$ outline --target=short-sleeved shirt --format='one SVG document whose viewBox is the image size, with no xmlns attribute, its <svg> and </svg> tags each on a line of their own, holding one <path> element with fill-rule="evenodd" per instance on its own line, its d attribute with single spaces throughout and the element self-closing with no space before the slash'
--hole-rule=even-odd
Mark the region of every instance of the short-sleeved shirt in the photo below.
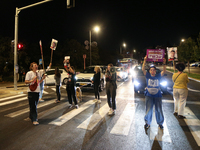
<svg viewBox="0 0 200 150">
<path fill-rule="evenodd" d="M 27 72 L 25 79 L 26 80 L 30 81 L 31 80 L 36 76 L 36 73 L 32 71 L 28 71 L 30 72 Z M 40 86 L 37 86 L 36 90 L 35 91 L 31 91 L 29 87 L 28 88 L 27 92 L 35 92 L 39 93 L 40 91 Z M 39 81 L 41 78 L 39 73 L 37 73 L 37 77 L 38 83 L 39 85 Z M 32 84 L 34 83 L 30 83 L 30 85 Z"/>
<path fill-rule="evenodd" d="M 157 94 L 153 95 L 149 93 L 149 92 L 146 88 L 145 95 L 145 96 L 154 97 L 162 97 L 161 91 L 160 88 L 160 82 L 162 75 L 161 77 L 161 73 L 155 75 L 155 77 L 151 76 L 151 75 L 148 71 L 146 74 L 146 78 L 147 88 L 157 88 L 159 90 Z"/>
<path fill-rule="evenodd" d="M 188 77 L 186 73 L 181 73 L 179 76 L 179 73 L 174 73 L 172 77 L 173 83 L 175 79 L 175 82 L 173 88 L 182 89 L 188 89 L 187 86 L 187 84 L 189 81 Z"/>
</svg>

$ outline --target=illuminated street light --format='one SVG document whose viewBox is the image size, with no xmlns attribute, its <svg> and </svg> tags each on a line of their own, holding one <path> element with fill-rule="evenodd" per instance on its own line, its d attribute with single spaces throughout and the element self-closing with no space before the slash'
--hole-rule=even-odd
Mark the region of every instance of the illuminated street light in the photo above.
<svg viewBox="0 0 200 150">
<path fill-rule="evenodd" d="M 186 39 L 182 39 L 181 42 L 184 42 L 185 40 Z"/>
<path fill-rule="evenodd" d="M 90 44 L 90 67 L 92 63 L 91 56 L 91 32 L 92 30 L 89 30 L 89 34 Z M 97 26 L 93 29 L 96 33 L 97 32 L 100 30 L 98 26 Z"/>
<path fill-rule="evenodd" d="M 123 46 L 126 47 L 126 43 L 124 43 Z"/>
<path fill-rule="evenodd" d="M 135 53 L 136 51 L 134 48 L 133 52 Z"/>
</svg>

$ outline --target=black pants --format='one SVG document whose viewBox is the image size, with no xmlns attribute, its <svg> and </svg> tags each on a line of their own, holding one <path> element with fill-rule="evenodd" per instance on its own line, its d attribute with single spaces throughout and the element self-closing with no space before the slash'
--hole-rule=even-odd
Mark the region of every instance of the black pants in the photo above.
<svg viewBox="0 0 200 150">
<path fill-rule="evenodd" d="M 66 89 L 67 91 L 69 103 L 72 104 L 72 99 L 73 97 L 74 104 L 77 105 L 77 101 L 76 97 L 75 86 L 71 85 L 67 85 Z"/>
<path fill-rule="evenodd" d="M 106 88 L 107 100 L 109 107 L 113 109 L 114 111 L 116 108 L 116 98 L 115 100 L 116 96 L 116 86 L 111 83 L 113 82 L 106 82 Z"/>
<path fill-rule="evenodd" d="M 99 84 L 94 84 L 94 89 L 95 95 L 95 99 L 98 99 L 96 98 L 100 99 L 99 90 Z"/>
<path fill-rule="evenodd" d="M 29 104 L 30 111 L 29 118 L 33 121 L 31 122 L 36 121 L 37 121 L 37 106 L 39 98 L 39 93 L 33 92 L 28 92 L 28 96 Z"/>
<path fill-rule="evenodd" d="M 60 90 L 60 85 L 56 85 L 56 88 L 57 100 L 61 101 L 60 100 L 60 95 L 61 97 Z"/>
</svg>

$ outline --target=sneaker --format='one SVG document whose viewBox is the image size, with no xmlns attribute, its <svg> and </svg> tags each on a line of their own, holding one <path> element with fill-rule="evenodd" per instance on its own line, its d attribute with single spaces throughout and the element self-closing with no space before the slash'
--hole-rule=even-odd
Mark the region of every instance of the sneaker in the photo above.
<svg viewBox="0 0 200 150">
<path fill-rule="evenodd" d="M 101 102 L 101 100 L 96 101 L 100 104 Z"/>
<path fill-rule="evenodd" d="M 39 98 L 39 102 L 44 102 L 44 100 L 40 99 Z"/>
<path fill-rule="evenodd" d="M 39 125 L 39 122 L 35 121 L 33 121 L 33 125 Z"/>
<path fill-rule="evenodd" d="M 163 125 L 159 125 L 160 130 L 161 129 L 164 129 Z"/>
<path fill-rule="evenodd" d="M 94 99 L 93 102 L 97 102 L 97 99 Z"/>
<path fill-rule="evenodd" d="M 77 105 L 75 105 L 76 109 L 78 109 L 80 107 Z"/>
<path fill-rule="evenodd" d="M 147 130 L 150 126 L 150 125 L 146 123 L 144 126 Z"/>
<path fill-rule="evenodd" d="M 115 110 L 111 109 L 110 110 L 108 113 L 109 117 L 110 116 L 115 114 Z"/>
<path fill-rule="evenodd" d="M 72 104 L 70 104 L 68 108 L 72 108 Z"/>
</svg>

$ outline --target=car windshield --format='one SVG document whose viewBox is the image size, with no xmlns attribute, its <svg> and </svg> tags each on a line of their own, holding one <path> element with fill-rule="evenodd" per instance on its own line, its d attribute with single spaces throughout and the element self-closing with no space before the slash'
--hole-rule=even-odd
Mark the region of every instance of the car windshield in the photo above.
<svg viewBox="0 0 200 150">
<path fill-rule="evenodd" d="M 94 68 L 95 67 L 90 67 L 88 68 L 87 68 L 83 71 L 80 73 L 95 73 Z"/>
<path fill-rule="evenodd" d="M 117 73 L 118 72 L 123 71 L 123 68 L 116 68 Z"/>
</svg>

